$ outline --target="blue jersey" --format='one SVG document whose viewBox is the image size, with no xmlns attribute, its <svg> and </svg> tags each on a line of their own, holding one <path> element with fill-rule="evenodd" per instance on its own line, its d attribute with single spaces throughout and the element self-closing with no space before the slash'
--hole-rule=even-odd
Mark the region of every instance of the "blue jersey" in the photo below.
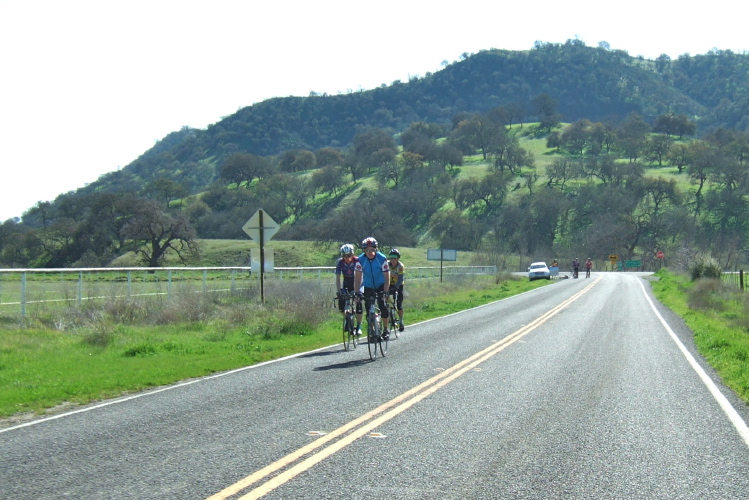
<svg viewBox="0 0 749 500">
<path fill-rule="evenodd" d="M 371 288 L 376 289 L 385 284 L 385 277 L 384 272 L 389 271 L 389 265 L 386 256 L 382 253 L 377 251 L 373 259 L 368 259 L 366 253 L 362 253 L 358 258 L 356 270 L 362 272 L 362 285 L 367 288 Z"/>
</svg>

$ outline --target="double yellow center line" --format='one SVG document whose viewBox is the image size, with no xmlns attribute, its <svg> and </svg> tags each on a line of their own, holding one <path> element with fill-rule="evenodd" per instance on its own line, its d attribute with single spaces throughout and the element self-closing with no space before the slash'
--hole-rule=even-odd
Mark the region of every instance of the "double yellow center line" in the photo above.
<svg viewBox="0 0 749 500">
<path fill-rule="evenodd" d="M 437 391 L 519 340 L 557 314 L 597 284 L 600 277 L 580 291 L 534 320 L 498 342 L 449 368 L 406 392 L 280 459 L 263 468 L 208 498 L 208 500 L 224 500 L 235 495 L 256 483 L 284 469 L 309 454 L 333 441 L 333 443 L 271 478 L 271 479 L 240 497 L 242 500 L 259 498 L 278 487 L 367 434 L 376 428 Z"/>
</svg>

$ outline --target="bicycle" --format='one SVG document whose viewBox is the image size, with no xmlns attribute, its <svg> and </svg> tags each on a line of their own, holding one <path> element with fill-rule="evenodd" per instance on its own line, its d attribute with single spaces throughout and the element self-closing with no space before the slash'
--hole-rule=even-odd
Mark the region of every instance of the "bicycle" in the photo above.
<svg viewBox="0 0 749 500">
<path fill-rule="evenodd" d="M 386 301 L 387 306 L 389 314 L 390 330 L 394 334 L 396 339 L 399 338 L 399 331 L 402 331 L 398 325 L 397 300 L 398 289 L 392 294 L 388 294 Z"/>
<path fill-rule="evenodd" d="M 370 306 L 367 313 L 368 348 L 370 360 L 376 360 L 378 346 L 382 357 L 386 356 L 388 349 L 388 339 L 382 337 L 382 329 L 380 312 L 377 299 L 382 296 L 382 292 L 379 292 L 370 298 Z"/>
<path fill-rule="evenodd" d="M 336 297 L 336 299 L 343 299 L 344 301 L 343 323 L 342 330 L 344 351 L 348 351 L 356 348 L 358 344 L 358 339 L 356 335 L 355 314 L 355 303 L 356 297 L 353 292 L 349 293 L 344 291 L 344 293 L 339 293 Z"/>
</svg>

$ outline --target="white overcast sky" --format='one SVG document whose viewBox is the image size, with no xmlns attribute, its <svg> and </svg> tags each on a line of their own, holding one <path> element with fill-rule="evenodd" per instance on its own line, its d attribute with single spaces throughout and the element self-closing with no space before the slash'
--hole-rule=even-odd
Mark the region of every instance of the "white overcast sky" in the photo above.
<svg viewBox="0 0 749 500">
<path fill-rule="evenodd" d="M 611 48 L 652 59 L 663 53 L 675 58 L 682 54 L 701 55 L 715 48 L 743 52 L 749 48 L 744 17 L 735 1 L 717 0 L 696 6 L 673 0 L 612 2 L 566 0 L 518 2 L 407 0 L 353 1 L 123 0 L 0 0 L 0 222 L 19 215 L 39 201 L 46 201 L 96 180 L 101 175 L 126 166 L 167 134 L 185 126 L 204 128 L 243 107 L 277 96 L 306 96 L 312 91 L 332 94 L 374 87 L 440 70 L 442 61 L 455 62 L 463 52 L 474 53 L 484 49 L 528 50 L 537 41 L 560 43 L 577 37 L 591 47 L 605 40 Z"/>
</svg>

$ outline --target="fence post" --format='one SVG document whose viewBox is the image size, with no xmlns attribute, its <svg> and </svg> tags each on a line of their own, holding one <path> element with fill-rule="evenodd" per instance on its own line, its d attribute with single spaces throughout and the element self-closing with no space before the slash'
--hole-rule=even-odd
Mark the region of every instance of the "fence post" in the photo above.
<svg viewBox="0 0 749 500">
<path fill-rule="evenodd" d="M 739 272 L 739 276 L 740 288 L 743 292 L 744 289 L 744 275 L 743 270 L 740 270 Z"/>
<path fill-rule="evenodd" d="M 167 296 L 168 300 L 171 298 L 172 282 L 172 269 L 168 270 L 168 279 Z"/>
<path fill-rule="evenodd" d="M 21 279 L 21 316 L 24 317 L 26 316 L 26 272 L 22 272 Z"/>
<path fill-rule="evenodd" d="M 203 293 L 206 293 L 207 291 L 207 271 L 208 270 L 204 269 L 202 275 Z"/>
<path fill-rule="evenodd" d="M 78 285 L 77 296 L 77 303 L 78 307 L 80 307 L 82 302 L 82 278 L 83 274 L 81 270 L 79 273 Z"/>
<path fill-rule="evenodd" d="M 127 295 L 128 299 L 130 299 L 132 290 L 132 282 L 131 273 L 129 270 L 127 273 Z"/>
</svg>

